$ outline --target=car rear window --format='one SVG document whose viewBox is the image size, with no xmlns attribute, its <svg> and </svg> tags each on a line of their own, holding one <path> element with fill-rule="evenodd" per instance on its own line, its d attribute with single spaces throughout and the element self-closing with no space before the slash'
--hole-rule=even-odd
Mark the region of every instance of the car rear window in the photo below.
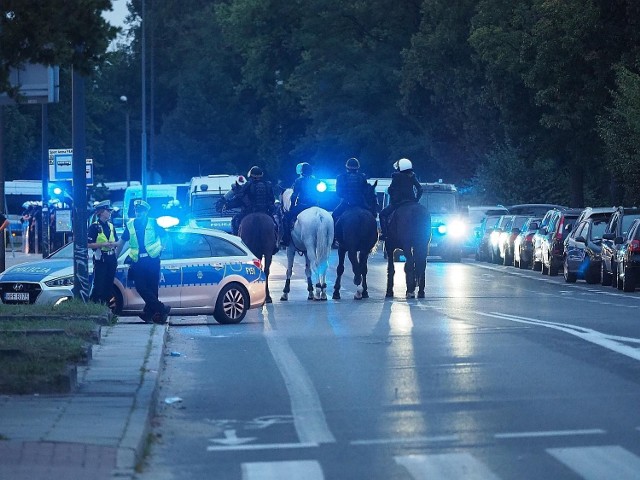
<svg viewBox="0 0 640 480">
<path fill-rule="evenodd" d="M 246 252 L 237 246 L 230 242 L 220 237 L 208 236 L 207 239 L 211 248 L 213 258 L 214 257 L 242 256 L 246 256 L 248 254 Z"/>
<path fill-rule="evenodd" d="M 590 235 L 592 240 L 601 239 L 605 232 L 608 222 L 605 220 L 596 220 L 598 221 L 593 221 L 591 230 Z"/>
<path fill-rule="evenodd" d="M 640 214 L 628 214 L 623 216 L 622 223 L 622 236 L 624 237 L 627 233 L 628 232 L 631 225 L 635 219 L 640 218 Z"/>
</svg>

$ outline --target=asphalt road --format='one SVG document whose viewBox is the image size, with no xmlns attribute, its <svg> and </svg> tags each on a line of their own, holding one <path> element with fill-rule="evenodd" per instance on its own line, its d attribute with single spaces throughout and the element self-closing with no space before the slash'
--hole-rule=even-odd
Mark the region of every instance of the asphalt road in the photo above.
<svg viewBox="0 0 640 480">
<path fill-rule="evenodd" d="M 396 299 L 384 300 L 386 265 L 380 252 L 370 260 L 369 299 L 354 301 L 349 264 L 344 280 L 342 301 L 308 302 L 299 265 L 289 302 L 277 301 L 284 282 L 284 267 L 275 266 L 270 283 L 275 304 L 250 312 L 240 325 L 220 326 L 207 317 L 173 317 L 154 431 L 154 443 L 139 479 L 305 479 L 558 479 L 619 480 L 640 479 L 640 304 L 640 291 L 628 295 L 608 287 L 564 283 L 562 277 L 549 278 L 534 272 L 467 261 L 460 264 L 429 262 L 427 269 L 427 299 L 405 301 L 401 265 L 397 269 Z M 329 282 L 335 279 L 335 259 L 330 267 Z"/>
</svg>

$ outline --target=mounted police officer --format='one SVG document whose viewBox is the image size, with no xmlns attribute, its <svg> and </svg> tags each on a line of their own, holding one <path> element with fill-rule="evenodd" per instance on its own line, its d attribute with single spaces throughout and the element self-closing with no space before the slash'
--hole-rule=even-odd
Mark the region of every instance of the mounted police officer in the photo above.
<svg viewBox="0 0 640 480">
<path fill-rule="evenodd" d="M 159 226 L 155 218 L 148 217 L 150 206 L 145 200 L 135 200 L 134 205 L 135 218 L 128 221 L 121 238 L 122 243 L 129 241 L 130 249 L 128 259 L 131 263 L 129 274 L 133 276 L 136 290 L 145 303 L 142 318 L 146 321 L 151 321 L 162 324 L 166 322 L 171 307 L 164 305 L 158 298 L 160 275 L 160 256 L 163 249 L 163 241 L 166 237 L 166 231 Z"/>
<path fill-rule="evenodd" d="M 94 209 L 95 220 L 89 227 L 87 232 L 88 236 L 88 248 L 93 249 L 94 264 L 93 275 L 93 282 L 90 296 L 90 300 L 97 303 L 104 303 L 108 305 L 112 297 L 113 291 L 113 284 L 117 266 L 116 248 L 118 245 L 118 236 L 110 219 L 113 208 L 108 200 L 95 204 Z"/>
<path fill-rule="evenodd" d="M 313 175 L 313 171 L 312 166 L 308 163 L 304 162 L 299 164 L 300 170 L 300 175 L 295 181 L 293 185 L 293 192 L 290 199 L 291 204 L 289 211 L 285 213 L 283 220 L 283 233 L 281 243 L 282 246 L 288 246 L 291 240 L 291 230 L 299 213 L 304 210 L 313 206 L 317 206 L 318 202 L 317 181 Z"/>
<path fill-rule="evenodd" d="M 241 212 L 235 215 L 232 220 L 232 229 L 234 235 L 238 235 L 239 226 L 243 218 L 250 213 L 265 213 L 273 218 L 275 211 L 275 197 L 272 184 L 263 178 L 264 174 L 263 170 L 257 166 L 253 166 L 249 171 L 247 176 L 249 181 L 242 185 L 236 195 L 240 200 L 243 206 Z M 278 224 L 274 217 L 274 223 Z"/>
<path fill-rule="evenodd" d="M 380 241 L 386 240 L 388 229 L 388 220 L 393 212 L 401 205 L 408 202 L 418 202 L 422 196 L 423 190 L 413 170 L 412 162 L 406 158 L 402 158 L 394 163 L 394 171 L 391 182 L 388 188 L 390 204 L 379 212 L 381 232 Z"/>
<path fill-rule="evenodd" d="M 340 204 L 336 207 L 332 213 L 334 219 L 334 223 L 338 221 L 339 217 L 348 209 L 352 207 L 356 207 L 369 208 L 366 198 L 367 192 L 369 185 L 364 174 L 359 172 L 360 164 L 357 158 L 349 158 L 346 162 L 346 172 L 339 175 L 336 180 L 336 194 L 341 200 Z M 374 211 L 373 214 L 378 213 Z"/>
</svg>

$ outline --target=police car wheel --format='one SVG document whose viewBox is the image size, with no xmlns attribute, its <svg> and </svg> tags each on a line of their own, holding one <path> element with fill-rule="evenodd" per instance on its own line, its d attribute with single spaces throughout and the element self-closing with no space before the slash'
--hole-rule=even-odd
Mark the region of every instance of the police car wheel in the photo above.
<svg viewBox="0 0 640 480">
<path fill-rule="evenodd" d="M 245 316 L 250 306 L 249 300 L 249 296 L 245 288 L 241 285 L 237 283 L 230 283 L 221 290 L 218 296 L 214 312 L 214 317 L 217 322 L 223 324 L 235 324 L 241 322 Z"/>
<path fill-rule="evenodd" d="M 110 298 L 109 307 L 114 315 L 122 315 L 123 305 L 123 299 L 122 295 L 115 285 L 113 288 L 113 294 L 111 300 Z"/>
</svg>

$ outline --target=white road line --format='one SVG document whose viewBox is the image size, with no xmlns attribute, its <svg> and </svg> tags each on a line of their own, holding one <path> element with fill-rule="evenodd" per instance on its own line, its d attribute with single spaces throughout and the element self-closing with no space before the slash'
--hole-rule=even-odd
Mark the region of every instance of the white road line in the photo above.
<svg viewBox="0 0 640 480">
<path fill-rule="evenodd" d="M 397 438 L 375 439 L 354 440 L 349 443 L 354 446 L 369 445 L 398 444 L 419 444 L 426 443 L 449 442 L 454 442 L 458 440 L 457 435 L 447 435 L 443 436 L 423 437 Z"/>
<path fill-rule="evenodd" d="M 264 334 L 271 353 L 281 373 L 290 397 L 291 407 L 295 428 L 301 443 L 334 443 L 335 439 L 329 428 L 316 390 L 309 376 L 290 346 L 286 338 L 275 335 L 268 316 L 264 314 Z"/>
<path fill-rule="evenodd" d="M 593 447 L 579 447 L 547 449 L 547 452 L 586 480 L 638 480 L 640 476 L 640 458 L 620 446 L 595 446 Z"/>
<path fill-rule="evenodd" d="M 241 467 L 243 480 L 296 480 L 300 479 L 309 480 L 323 480 L 324 476 L 320 464 L 316 461 L 308 460 L 306 461 L 259 462 L 249 463 L 243 463 Z"/>
<path fill-rule="evenodd" d="M 559 330 L 610 350 L 619 353 L 635 360 L 640 360 L 640 349 L 625 344 L 620 342 L 640 344 L 640 338 L 626 337 L 605 334 L 595 330 L 574 325 L 555 322 L 551 322 L 496 312 L 490 312 L 490 313 L 475 311 L 474 314 L 494 318 L 544 327 Z"/>
<path fill-rule="evenodd" d="M 275 443 L 273 444 L 252 444 L 230 445 L 224 445 L 208 446 L 206 451 L 237 451 L 260 450 L 275 450 L 303 448 L 311 448 L 318 447 L 318 443 Z"/>
<path fill-rule="evenodd" d="M 442 480 L 499 480 L 499 478 L 482 463 L 474 458 L 471 454 L 465 453 L 452 453 L 448 454 L 420 455 L 395 456 L 395 461 L 400 465 L 405 467 L 415 480 L 431 480 L 435 479 Z"/>
<path fill-rule="evenodd" d="M 526 438 L 546 437 L 563 436 L 584 435 L 605 434 L 606 431 L 599 429 L 584 429 L 580 430 L 568 430 L 546 431 L 519 432 L 503 433 L 494 434 L 494 438 L 499 439 Z"/>
</svg>

